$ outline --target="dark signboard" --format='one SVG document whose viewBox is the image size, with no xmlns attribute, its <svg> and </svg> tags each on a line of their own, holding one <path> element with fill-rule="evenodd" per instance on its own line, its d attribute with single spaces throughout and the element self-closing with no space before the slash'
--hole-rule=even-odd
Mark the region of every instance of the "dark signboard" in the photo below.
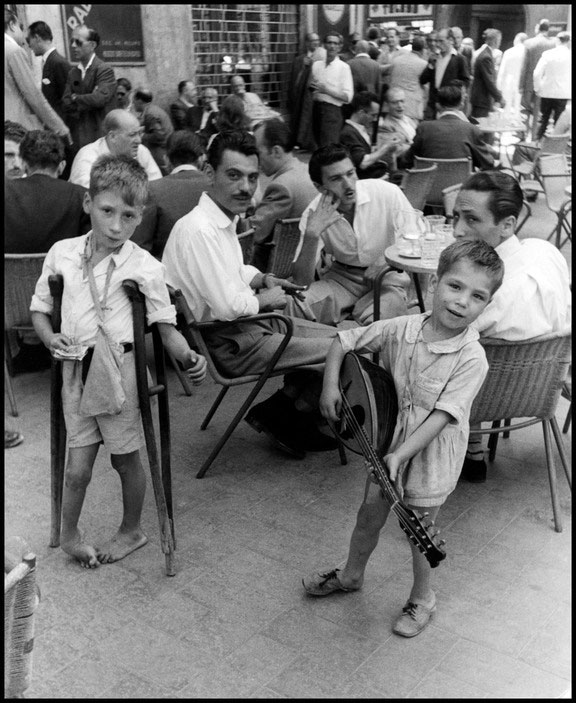
<svg viewBox="0 0 576 703">
<path fill-rule="evenodd" d="M 112 63 L 127 64 L 144 63 L 144 49 L 143 45 L 141 13 L 140 5 L 114 5 L 84 4 L 82 5 L 64 5 L 63 8 L 67 39 L 67 49 L 69 53 L 71 36 L 75 27 L 84 24 L 96 30 L 100 36 L 100 44 L 96 51 L 97 55 L 105 61 Z"/>
<path fill-rule="evenodd" d="M 318 18 L 317 22 L 318 32 L 322 40 L 329 31 L 335 31 L 342 35 L 345 41 L 350 31 L 350 18 L 349 5 L 340 4 L 326 5 L 318 5 Z"/>
</svg>

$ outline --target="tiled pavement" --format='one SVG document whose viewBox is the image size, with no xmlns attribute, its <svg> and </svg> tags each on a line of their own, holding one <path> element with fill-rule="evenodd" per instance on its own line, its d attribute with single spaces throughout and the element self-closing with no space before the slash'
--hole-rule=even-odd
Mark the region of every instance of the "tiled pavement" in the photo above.
<svg viewBox="0 0 576 703">
<path fill-rule="evenodd" d="M 510 439 L 501 441 L 486 484 L 458 484 L 438 519 L 449 555 L 434 573 L 439 609 L 430 627 L 416 639 L 406 640 L 391 634 L 391 626 L 408 595 L 412 566 L 405 538 L 394 520 L 390 521 L 369 564 L 363 590 L 316 600 L 305 596 L 299 580 L 315 567 L 331 567 L 343 561 L 365 481 L 361 458 L 351 455 L 347 466 L 340 466 L 336 453 L 310 455 L 303 461 L 291 461 L 271 448 L 265 439 L 242 422 L 205 478 L 197 481 L 195 473 L 246 392 L 237 388 L 204 433 L 198 428 L 217 390 L 210 380 L 186 398 L 174 375 L 170 374 L 173 486 L 177 548 L 177 575 L 166 578 L 150 481 L 142 520 L 151 542 L 121 562 L 88 572 L 59 550 L 48 547 L 50 512 L 49 373 L 17 375 L 14 382 L 21 417 L 6 420 L 25 434 L 24 444 L 5 452 L 5 533 L 25 537 L 38 557 L 38 579 L 43 596 L 37 613 L 32 683 L 27 698 L 564 698 L 571 687 L 571 497 L 556 454 L 564 532 L 554 533 L 542 437 L 537 426 L 512 433 Z M 80 522 L 96 542 L 116 529 L 121 513 L 119 481 L 101 449 Z M 543 202 L 536 202 L 536 215 L 523 234 L 542 237 L 549 227 Z M 562 424 L 569 404 L 561 399 L 557 418 Z M 263 393 L 267 396 L 280 382 L 274 381 Z M 570 434 L 563 436 L 570 453 Z"/>
</svg>

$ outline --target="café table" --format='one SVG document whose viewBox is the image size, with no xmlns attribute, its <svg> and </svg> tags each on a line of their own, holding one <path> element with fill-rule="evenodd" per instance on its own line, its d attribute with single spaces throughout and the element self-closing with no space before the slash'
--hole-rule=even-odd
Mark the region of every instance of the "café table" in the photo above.
<svg viewBox="0 0 576 703">
<path fill-rule="evenodd" d="M 496 135 L 498 142 L 498 148 L 499 152 L 503 148 L 510 165 L 511 159 L 510 147 L 515 146 L 515 143 L 502 143 L 502 135 L 509 133 L 520 133 L 523 139 L 528 127 L 519 121 L 514 122 L 496 118 L 486 117 L 481 118 L 477 118 L 478 126 L 481 132 Z"/>
<path fill-rule="evenodd" d="M 419 274 L 435 274 L 437 266 L 437 260 L 433 262 L 423 262 L 421 257 L 409 256 L 403 256 L 399 251 L 397 245 L 392 245 L 386 249 L 384 253 L 386 262 L 391 266 L 411 274 L 414 282 L 419 307 L 422 313 L 425 309 L 421 286 L 419 278 Z"/>
</svg>

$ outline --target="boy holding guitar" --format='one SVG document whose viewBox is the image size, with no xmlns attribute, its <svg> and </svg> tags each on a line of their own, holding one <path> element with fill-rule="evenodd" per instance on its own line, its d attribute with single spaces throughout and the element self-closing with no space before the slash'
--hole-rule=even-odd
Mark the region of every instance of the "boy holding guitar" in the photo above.
<svg viewBox="0 0 576 703">
<path fill-rule="evenodd" d="M 344 568 L 313 574 L 302 580 L 309 595 L 322 596 L 335 592 L 357 590 L 362 586 L 366 565 L 378 542 L 380 532 L 392 510 L 398 514 L 397 498 L 405 502 L 407 511 L 425 508 L 432 522 L 456 485 L 466 449 L 469 429 L 468 422 L 471 405 L 486 376 L 488 365 L 476 331 L 470 325 L 484 309 L 502 282 L 505 267 L 495 250 L 483 241 L 457 241 L 442 252 L 436 274 L 432 277 L 433 301 L 431 312 L 379 321 L 370 325 L 339 332 L 327 356 L 320 406 L 321 413 L 334 424 L 350 406 L 346 397 L 348 389 L 341 389 L 340 374 L 346 352 L 380 352 L 381 365 L 392 374 L 398 400 L 398 414 L 390 447 L 383 458 L 389 477 L 382 478 L 378 456 L 371 462 L 363 500 L 351 538 L 347 561 Z M 430 585 L 430 566 L 411 536 L 414 581 L 408 600 L 393 628 L 396 634 L 406 637 L 416 636 L 426 627 L 436 606 L 435 595 Z M 385 482 L 394 484 L 396 490 L 385 491 Z"/>
</svg>

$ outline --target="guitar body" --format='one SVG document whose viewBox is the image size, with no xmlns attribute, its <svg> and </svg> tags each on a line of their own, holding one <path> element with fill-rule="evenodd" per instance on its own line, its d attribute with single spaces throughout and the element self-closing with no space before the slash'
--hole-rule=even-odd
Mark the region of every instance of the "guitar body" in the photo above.
<svg viewBox="0 0 576 703">
<path fill-rule="evenodd" d="M 380 458 L 388 452 L 393 436 L 398 412 L 397 394 L 392 376 L 386 369 L 352 352 L 345 354 L 340 373 L 340 389 L 345 395 L 358 422 L 365 432 L 370 443 Z M 359 454 L 365 454 L 353 430 L 343 418 L 335 430 L 342 441 L 349 450 Z"/>
<path fill-rule="evenodd" d="M 446 556 L 446 552 L 442 549 L 443 539 L 437 544 L 434 538 L 438 534 L 428 531 L 433 525 L 424 523 L 421 516 L 403 503 L 382 462 L 382 457 L 387 453 L 393 437 L 398 411 L 397 395 L 392 377 L 385 369 L 352 352 L 347 352 L 343 360 L 340 375 L 340 390 L 342 394 L 342 410 L 340 420 L 332 429 L 351 451 L 361 454 L 370 465 L 384 497 L 399 520 L 400 525 L 411 541 L 424 555 L 434 569 Z"/>
</svg>

